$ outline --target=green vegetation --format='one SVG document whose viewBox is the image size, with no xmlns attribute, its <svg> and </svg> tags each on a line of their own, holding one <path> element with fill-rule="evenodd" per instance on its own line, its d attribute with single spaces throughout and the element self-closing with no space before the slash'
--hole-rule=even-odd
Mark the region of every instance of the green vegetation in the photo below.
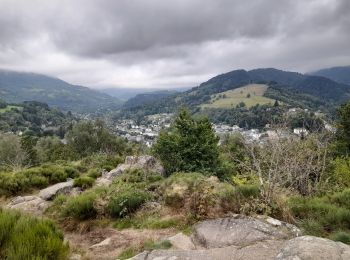
<svg viewBox="0 0 350 260">
<path fill-rule="evenodd" d="M 24 102 L 20 104 L 13 105 L 9 105 L 5 108 L 0 109 L 0 131 L 6 132 L 10 131 L 16 133 L 21 132 L 25 134 L 37 136 L 57 135 L 63 137 L 65 133 L 74 119 L 71 113 L 66 114 L 56 109 L 50 108 L 47 104 L 38 102 L 30 101 L 32 102 Z"/>
<path fill-rule="evenodd" d="M 0 258 L 3 259 L 15 260 L 20 259 L 52 259 L 63 260 L 67 258 L 69 250 L 68 245 L 65 244 L 63 240 L 63 234 L 59 231 L 57 229 L 51 221 L 45 220 L 41 220 L 14 212 L 15 211 L 7 211 L 0 209 Z"/>
<path fill-rule="evenodd" d="M 341 192 L 334 193 L 330 195 L 326 196 L 311 198 L 304 198 L 298 197 L 290 199 L 291 211 L 296 218 L 300 221 L 302 226 L 309 235 L 326 236 L 335 239 L 335 240 L 350 243 L 350 193 L 350 189 L 346 189 Z"/>
<path fill-rule="evenodd" d="M 84 193 L 78 196 L 69 199 L 67 202 L 63 211 L 63 215 L 65 216 L 74 218 L 80 220 L 84 220 L 94 218 L 96 217 L 97 213 L 96 209 L 94 207 L 94 202 L 96 198 L 96 194 L 95 194 L 91 192 L 89 193 Z"/>
<path fill-rule="evenodd" d="M 144 202 L 148 200 L 149 196 L 149 194 L 145 192 L 140 191 L 136 189 L 129 189 L 131 190 L 126 190 L 112 197 L 108 204 L 108 209 L 107 207 L 108 212 L 112 217 L 117 218 L 123 217 L 128 215 L 131 213 L 135 212 Z"/>
<path fill-rule="evenodd" d="M 234 108 L 242 102 L 248 107 L 256 106 L 257 104 L 262 105 L 268 104 L 272 105 L 275 101 L 269 98 L 265 97 L 264 98 L 264 94 L 268 88 L 268 85 L 258 84 L 251 84 L 242 87 L 211 95 L 211 100 L 207 103 L 200 106 L 206 108 Z"/>
<path fill-rule="evenodd" d="M 16 172 L 0 172 L 0 195 L 10 196 L 11 195 L 15 195 L 30 191 L 36 189 L 40 189 L 52 184 L 65 181 L 69 178 L 75 178 L 79 174 L 77 170 L 73 167 L 68 165 L 43 164 L 42 166 L 26 169 Z"/>
<path fill-rule="evenodd" d="M 161 132 L 156 144 L 154 145 L 153 150 L 156 155 L 160 158 L 168 174 L 180 171 L 186 171 L 215 172 L 219 164 L 218 138 L 213 131 L 211 124 L 207 118 L 193 119 L 187 110 L 181 110 L 170 130 Z"/>
<path fill-rule="evenodd" d="M 83 189 L 83 190 L 88 188 L 92 187 L 95 181 L 95 179 L 91 177 L 87 176 L 81 176 L 75 179 L 74 180 L 74 187 L 79 187 Z"/>
</svg>

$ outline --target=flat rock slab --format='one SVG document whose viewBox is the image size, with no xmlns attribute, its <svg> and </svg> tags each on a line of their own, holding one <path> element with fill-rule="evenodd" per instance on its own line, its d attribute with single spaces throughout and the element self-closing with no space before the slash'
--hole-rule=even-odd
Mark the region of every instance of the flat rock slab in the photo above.
<svg viewBox="0 0 350 260">
<path fill-rule="evenodd" d="M 283 245 L 284 242 L 280 241 L 265 241 L 263 242 L 259 242 L 251 246 L 241 248 L 236 246 L 231 246 L 222 248 L 218 248 L 195 250 L 155 250 L 151 252 L 144 252 L 130 259 L 132 260 L 235 260 L 239 259 L 250 260 L 261 260 L 259 259 L 270 260 L 274 259 Z"/>
<path fill-rule="evenodd" d="M 45 200 L 51 200 L 56 196 L 59 194 L 68 194 L 73 188 L 74 181 L 73 180 L 69 180 L 69 181 L 58 183 L 54 185 L 48 187 L 44 189 L 39 192 L 39 197 Z"/>
<path fill-rule="evenodd" d="M 259 219 L 239 215 L 231 218 L 224 218 L 204 221 L 198 224 L 194 227 L 193 240 L 195 244 L 207 248 L 217 248 L 231 246 L 245 246 L 259 241 L 270 240 L 284 240 L 292 238 L 298 235 L 294 232 L 297 228 L 290 224 L 277 226 Z"/>
<path fill-rule="evenodd" d="M 279 253 L 276 259 L 279 260 L 329 260 L 350 260 L 350 246 L 347 245 L 340 242 L 334 242 L 334 241 L 322 238 L 310 236 L 303 236 L 289 240 Z"/>
<path fill-rule="evenodd" d="M 194 250 L 195 248 L 195 246 L 192 241 L 190 237 L 187 236 L 182 233 L 179 233 L 167 239 L 167 240 L 171 242 L 172 246 L 176 249 L 187 250 Z"/>
<path fill-rule="evenodd" d="M 11 200 L 11 201 L 7 206 L 8 208 L 13 209 L 19 210 L 24 212 L 33 214 L 37 215 L 41 215 L 47 208 L 49 206 L 49 202 L 46 201 L 39 197 L 35 196 L 18 196 Z"/>
</svg>

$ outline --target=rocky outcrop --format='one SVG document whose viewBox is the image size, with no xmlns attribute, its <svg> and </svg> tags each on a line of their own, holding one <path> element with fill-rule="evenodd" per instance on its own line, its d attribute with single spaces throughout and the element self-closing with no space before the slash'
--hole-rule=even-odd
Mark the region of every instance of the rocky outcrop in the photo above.
<svg viewBox="0 0 350 260">
<path fill-rule="evenodd" d="M 276 258 L 278 260 L 291 260 L 298 259 L 307 260 L 311 259 L 326 260 L 346 260 L 350 259 L 350 246 L 344 244 L 340 242 L 336 242 L 326 239 L 317 237 L 309 236 L 302 236 L 290 240 L 286 242 L 286 243 L 280 251 Z"/>
<path fill-rule="evenodd" d="M 300 230 L 293 225 L 271 218 L 262 217 L 254 218 L 239 215 L 233 216 L 235 217 L 210 220 L 197 224 L 194 228 L 194 232 L 191 238 L 183 234 L 176 235 L 168 239 L 175 246 L 170 250 L 154 250 L 150 252 L 144 252 L 130 259 L 133 260 L 193 260 L 234 260 L 238 259 L 253 260 L 263 259 L 288 260 L 314 260 L 318 259 L 337 260 L 341 260 L 350 259 L 350 246 L 337 242 L 326 239 L 309 236 L 301 236 Z"/>
<path fill-rule="evenodd" d="M 49 203 L 41 198 L 36 196 L 20 196 L 13 198 L 9 204 L 7 206 L 8 208 L 13 209 L 19 210 L 24 212 L 33 214 L 37 215 L 41 215 L 47 208 L 49 205 Z"/>
<path fill-rule="evenodd" d="M 187 236 L 182 233 L 179 233 L 167 239 L 170 243 L 171 242 L 173 248 L 177 249 L 186 250 L 194 250 L 195 248 L 195 246 L 190 237 Z"/>
<path fill-rule="evenodd" d="M 287 226 L 287 224 L 276 226 L 262 220 L 238 215 L 234 217 L 211 220 L 208 220 L 198 224 L 194 228 L 194 241 L 200 246 L 207 248 L 216 248 L 234 245 L 235 246 L 246 246 L 260 241 L 271 240 L 283 240 L 297 236 L 301 233 L 294 225 Z"/>
<path fill-rule="evenodd" d="M 51 200 L 56 196 L 59 194 L 67 194 L 71 192 L 73 188 L 74 181 L 72 180 L 68 180 L 68 181 L 55 184 L 44 189 L 39 192 L 39 197 L 43 199 L 44 200 Z"/>
<path fill-rule="evenodd" d="M 113 179 L 118 176 L 122 174 L 126 171 L 132 169 L 141 169 L 147 172 L 150 172 L 162 175 L 166 172 L 165 171 L 162 165 L 157 161 L 155 157 L 147 155 L 143 156 L 127 156 L 124 163 L 119 165 L 118 166 L 118 167 L 108 172 L 103 173 L 101 177 L 96 180 L 96 185 L 99 186 L 106 186 L 110 185 Z"/>
</svg>

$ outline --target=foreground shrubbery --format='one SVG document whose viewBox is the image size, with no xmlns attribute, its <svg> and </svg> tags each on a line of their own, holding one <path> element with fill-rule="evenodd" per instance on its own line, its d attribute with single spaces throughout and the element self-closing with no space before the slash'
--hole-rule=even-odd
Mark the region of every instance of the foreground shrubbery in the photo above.
<svg viewBox="0 0 350 260">
<path fill-rule="evenodd" d="M 308 234 L 319 236 L 325 236 L 346 243 L 350 243 L 350 189 L 343 190 L 345 191 L 335 193 L 331 195 L 320 197 L 310 198 L 304 197 L 298 197 L 290 199 L 290 208 L 292 213 Z"/>
<path fill-rule="evenodd" d="M 69 178 L 74 178 L 79 175 L 79 171 L 75 167 L 71 166 L 60 165 L 52 164 L 44 164 L 44 165 L 27 169 L 17 172 L 8 172 L 0 173 L 0 195 L 10 196 L 30 191 L 34 189 L 40 189 L 52 184 L 65 181 Z"/>
<path fill-rule="evenodd" d="M 0 259 L 16 260 L 21 259 L 36 259 L 55 260 L 66 259 L 69 251 L 68 245 L 64 244 L 63 238 L 63 234 L 59 232 L 52 222 L 47 220 L 41 220 L 11 211 L 7 211 L 0 209 Z"/>
</svg>

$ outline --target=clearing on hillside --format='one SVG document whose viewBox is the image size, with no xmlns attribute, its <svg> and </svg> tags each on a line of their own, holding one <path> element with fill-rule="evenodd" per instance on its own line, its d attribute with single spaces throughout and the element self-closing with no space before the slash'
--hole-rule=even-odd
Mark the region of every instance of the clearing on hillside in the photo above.
<svg viewBox="0 0 350 260">
<path fill-rule="evenodd" d="M 211 95 L 211 100 L 207 103 L 201 105 L 202 108 L 229 108 L 236 107 L 239 103 L 244 102 L 247 107 L 251 107 L 258 104 L 260 105 L 267 104 L 273 104 L 274 100 L 263 96 L 269 86 L 262 84 L 249 84 L 249 85 L 219 93 Z"/>
</svg>

